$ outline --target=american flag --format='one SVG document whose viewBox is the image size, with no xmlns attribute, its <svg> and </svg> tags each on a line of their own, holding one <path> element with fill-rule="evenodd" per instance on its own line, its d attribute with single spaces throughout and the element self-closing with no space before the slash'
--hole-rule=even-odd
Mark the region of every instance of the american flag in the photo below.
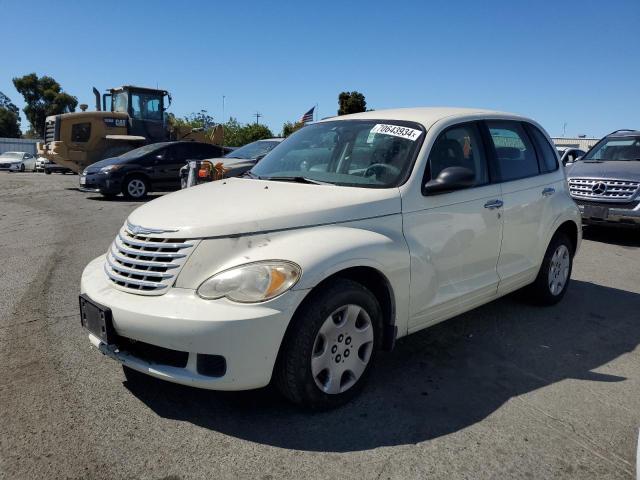
<svg viewBox="0 0 640 480">
<path fill-rule="evenodd" d="M 301 117 L 299 121 L 301 123 L 305 123 L 313 121 L 314 115 L 315 106 L 308 111 L 304 114 Z"/>
</svg>

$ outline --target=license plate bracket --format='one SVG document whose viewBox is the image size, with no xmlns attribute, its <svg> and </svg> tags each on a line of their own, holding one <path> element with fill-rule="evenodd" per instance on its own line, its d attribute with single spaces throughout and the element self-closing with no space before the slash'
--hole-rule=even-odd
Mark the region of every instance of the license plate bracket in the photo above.
<svg viewBox="0 0 640 480">
<path fill-rule="evenodd" d="M 608 218 L 609 211 L 608 207 L 589 205 L 584 205 L 584 216 L 588 218 L 595 218 L 605 220 Z"/>
<path fill-rule="evenodd" d="M 92 301 L 87 295 L 83 294 L 79 296 L 80 313 L 81 325 L 105 343 L 109 345 L 114 344 L 117 336 L 113 324 L 112 312 L 109 308 Z"/>
</svg>

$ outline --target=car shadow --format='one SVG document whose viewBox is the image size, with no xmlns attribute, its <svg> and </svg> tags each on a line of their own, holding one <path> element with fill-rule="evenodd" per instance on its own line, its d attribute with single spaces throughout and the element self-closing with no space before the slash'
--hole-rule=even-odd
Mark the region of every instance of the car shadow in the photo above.
<svg viewBox="0 0 640 480">
<path fill-rule="evenodd" d="M 368 387 L 350 403 L 333 411 L 313 413 L 302 410 L 286 402 L 269 387 L 261 390 L 233 393 L 207 391 L 172 384 L 141 375 L 134 381 L 126 381 L 124 386 L 161 417 L 187 422 L 228 435 L 281 448 L 331 452 L 358 451 L 377 447 L 410 444 L 436 438 L 463 429 L 484 419 L 513 397 L 567 379 L 578 379 L 601 382 L 623 382 L 626 378 L 592 371 L 620 356 L 635 349 L 640 339 L 640 324 L 634 316 L 640 308 L 640 294 L 574 280 L 563 301 L 555 307 L 543 308 L 524 305 L 509 296 L 398 341 L 395 351 L 380 356 Z"/>
<path fill-rule="evenodd" d="M 583 238 L 587 240 L 627 247 L 640 247 L 640 228 L 626 227 L 611 227 L 595 225 L 585 225 L 583 228 Z"/>
</svg>

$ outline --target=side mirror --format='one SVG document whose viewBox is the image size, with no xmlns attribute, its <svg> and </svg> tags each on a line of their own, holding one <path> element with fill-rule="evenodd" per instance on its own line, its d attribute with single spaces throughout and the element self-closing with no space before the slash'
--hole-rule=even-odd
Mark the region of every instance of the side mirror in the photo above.
<svg viewBox="0 0 640 480">
<path fill-rule="evenodd" d="M 475 183 L 475 175 L 473 171 L 464 167 L 455 166 L 451 167 L 448 167 L 442 170 L 435 179 L 428 181 L 423 187 L 423 195 L 433 195 L 472 187 Z"/>
</svg>

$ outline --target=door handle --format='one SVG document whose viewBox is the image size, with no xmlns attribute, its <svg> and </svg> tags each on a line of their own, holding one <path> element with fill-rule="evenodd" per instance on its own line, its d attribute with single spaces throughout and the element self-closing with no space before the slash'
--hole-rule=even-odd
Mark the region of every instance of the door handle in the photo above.
<svg viewBox="0 0 640 480">
<path fill-rule="evenodd" d="M 503 206 L 503 201 L 498 199 L 488 201 L 484 204 L 484 208 L 487 208 L 491 210 L 495 209 L 500 208 Z"/>
<path fill-rule="evenodd" d="M 546 197 L 549 196 L 553 195 L 555 192 L 555 188 L 549 187 L 545 188 L 544 188 L 542 192 L 542 195 Z"/>
</svg>

